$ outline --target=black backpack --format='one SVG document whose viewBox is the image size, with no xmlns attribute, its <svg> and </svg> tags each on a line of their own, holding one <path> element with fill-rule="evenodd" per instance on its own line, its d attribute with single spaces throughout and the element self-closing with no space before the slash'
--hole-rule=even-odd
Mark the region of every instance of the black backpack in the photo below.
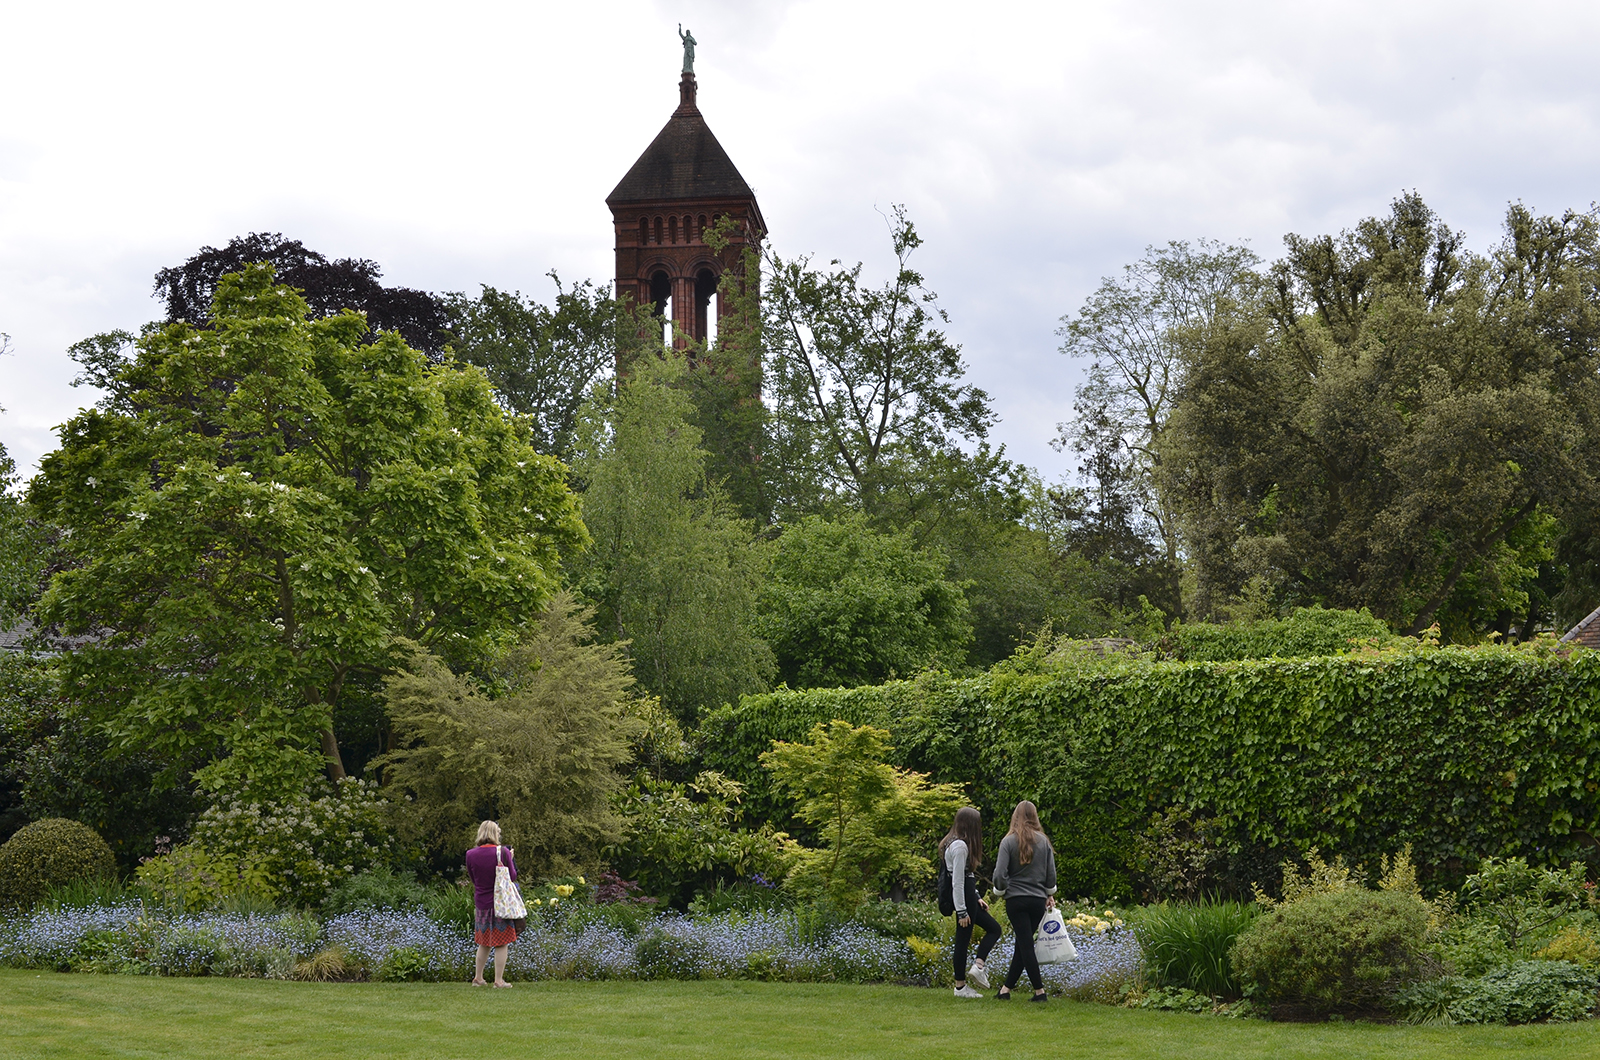
<svg viewBox="0 0 1600 1060">
<path fill-rule="evenodd" d="M 938 908 L 942 916 L 954 915 L 955 907 L 953 890 L 954 884 L 951 871 L 941 858 L 938 880 Z"/>
</svg>

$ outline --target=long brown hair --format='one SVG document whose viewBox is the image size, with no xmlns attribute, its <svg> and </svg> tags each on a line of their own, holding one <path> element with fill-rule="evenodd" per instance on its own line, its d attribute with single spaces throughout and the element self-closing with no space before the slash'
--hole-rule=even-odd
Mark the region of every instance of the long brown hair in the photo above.
<svg viewBox="0 0 1600 1060">
<path fill-rule="evenodd" d="M 949 831 L 939 844 L 938 855 L 942 859 L 947 848 L 956 839 L 962 840 L 968 848 L 968 865 L 974 868 L 981 865 L 983 852 L 981 817 L 977 808 L 966 806 L 957 811 Z"/>
<path fill-rule="evenodd" d="M 1026 865 L 1031 863 L 1037 841 L 1044 836 L 1035 804 L 1030 801 L 1025 800 L 1018 803 L 1011 816 L 1008 835 L 1015 835 L 1017 839 L 1019 864 Z"/>
</svg>

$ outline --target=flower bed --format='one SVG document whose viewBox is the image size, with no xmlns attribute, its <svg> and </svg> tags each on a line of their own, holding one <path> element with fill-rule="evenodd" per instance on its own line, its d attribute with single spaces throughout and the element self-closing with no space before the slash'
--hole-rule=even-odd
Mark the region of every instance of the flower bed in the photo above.
<svg viewBox="0 0 1600 1060">
<path fill-rule="evenodd" d="M 131 903 L 114 906 L 37 911 L 0 924 L 0 966 L 91 972 L 191 976 L 203 975 L 448 981 L 470 977 L 475 951 L 470 935 L 418 911 L 366 910 L 334 916 L 323 924 L 303 913 L 262 916 L 236 914 L 170 915 Z M 794 911 L 688 916 L 669 914 L 641 918 L 635 927 L 619 924 L 592 908 L 570 914 L 535 916 L 510 952 L 507 975 L 517 979 L 752 979 L 799 982 L 929 982 L 929 967 L 904 940 L 889 938 L 855 922 L 818 927 Z M 1138 973 L 1139 948 L 1130 931 L 1115 929 L 1106 933 L 1074 932 L 1079 958 L 1070 964 L 1044 966 L 1047 985 L 1056 992 L 1090 991 L 1129 980 Z M 1012 956 L 1009 938 L 990 955 L 991 968 L 1004 969 Z M 948 965 L 949 947 L 939 947 L 940 961 Z"/>
</svg>

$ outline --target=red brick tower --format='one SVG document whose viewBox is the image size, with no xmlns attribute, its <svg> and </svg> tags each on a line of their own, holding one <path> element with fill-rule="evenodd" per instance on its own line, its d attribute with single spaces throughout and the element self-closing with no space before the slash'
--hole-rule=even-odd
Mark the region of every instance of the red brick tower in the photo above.
<svg viewBox="0 0 1600 1060">
<path fill-rule="evenodd" d="M 664 127 L 605 201 L 614 217 L 617 297 L 631 295 L 636 304 L 654 304 L 657 315 L 664 315 L 670 300 L 672 322 L 686 335 L 703 342 L 710 336 L 708 310 L 724 270 L 736 265 L 745 246 L 758 246 L 766 230 L 755 196 L 707 125 L 697 107 L 695 74 L 686 70 L 681 77 L 679 106 Z M 732 244 L 719 255 L 705 242 L 704 231 L 725 215 L 736 222 Z M 718 320 L 730 311 L 718 301 Z"/>
</svg>

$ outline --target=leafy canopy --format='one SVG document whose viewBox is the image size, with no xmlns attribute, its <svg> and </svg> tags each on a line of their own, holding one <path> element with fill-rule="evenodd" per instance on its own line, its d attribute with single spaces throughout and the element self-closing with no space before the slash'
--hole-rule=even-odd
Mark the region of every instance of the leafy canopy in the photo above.
<svg viewBox="0 0 1600 1060">
<path fill-rule="evenodd" d="M 504 292 L 485 285 L 476 299 L 462 294 L 445 295 L 451 352 L 457 359 L 483 368 L 505 408 L 527 417 L 537 450 L 570 461 L 573 457 L 578 413 L 595 383 L 609 374 L 631 343 L 621 340 L 640 331 L 638 315 L 586 280 L 566 288 L 553 271 L 549 274 L 557 289 L 553 305 L 544 305 L 517 292 Z"/>
<path fill-rule="evenodd" d="M 771 560 L 759 600 L 757 629 L 773 648 L 781 679 L 795 687 L 874 684 L 930 666 L 959 664 L 972 629 L 962 586 L 945 579 L 946 559 L 939 552 L 917 548 L 906 534 L 876 533 L 859 514 L 833 521 L 811 516 L 788 528 L 771 547 Z"/>
<path fill-rule="evenodd" d="M 772 670 L 771 652 L 753 631 L 755 601 L 762 571 L 752 526 L 738 515 L 717 485 L 707 481 L 701 432 L 690 422 L 693 411 L 690 397 L 676 385 L 688 368 L 677 353 L 637 359 L 612 396 L 601 393 L 587 414 L 577 472 L 584 481 L 584 518 L 595 542 L 576 571 L 580 593 L 595 605 L 600 635 L 624 643 L 639 683 L 687 722 L 699 711 L 764 688 Z"/>
<path fill-rule="evenodd" d="M 1158 446 L 1171 504 L 1180 514 L 1197 587 L 1192 615 L 1222 614 L 1228 601 L 1253 591 L 1275 606 L 1366 607 L 1398 629 L 1414 633 L 1439 620 L 1447 637 L 1469 640 L 1516 617 L 1525 637 L 1534 629 L 1527 587 L 1552 553 L 1564 520 L 1583 520 L 1600 465 L 1600 308 L 1600 219 L 1589 213 L 1540 218 L 1518 204 L 1507 212 L 1504 239 L 1488 257 L 1471 254 L 1418 196 L 1397 199 L 1389 215 L 1370 219 L 1338 237 L 1289 237 L 1286 257 L 1266 276 L 1270 289 L 1256 306 L 1240 306 L 1190 346 L 1181 393 Z"/>
<path fill-rule="evenodd" d="M 295 793 L 320 764 L 335 778 L 344 774 L 333 712 L 351 675 L 385 673 L 396 662 L 395 638 L 410 638 L 457 662 L 475 662 L 505 643 L 560 585 L 561 558 L 586 540 L 561 464 L 532 450 L 526 427 L 500 411 L 481 372 L 434 365 L 390 331 L 367 343 L 368 325 L 353 312 L 311 321 L 305 301 L 264 265 L 222 279 L 207 330 L 180 323 L 146 331 L 135 359 L 107 377 L 107 398 L 63 427 L 61 448 L 46 457 L 28 496 L 43 514 L 69 534 L 77 565 L 57 575 L 38 608 L 42 620 L 101 638 L 63 663 L 67 693 L 123 745 L 157 750 L 178 774 L 198 767 L 206 785 L 274 796 Z"/>
</svg>

